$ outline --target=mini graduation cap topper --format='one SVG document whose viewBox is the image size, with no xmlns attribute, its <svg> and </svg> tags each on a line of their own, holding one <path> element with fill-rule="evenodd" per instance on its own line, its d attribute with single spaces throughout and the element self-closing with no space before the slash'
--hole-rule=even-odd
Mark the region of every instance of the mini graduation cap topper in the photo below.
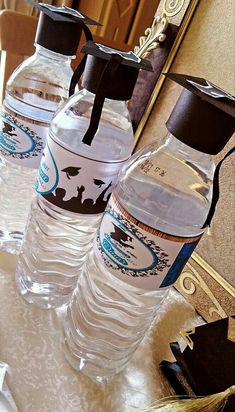
<svg viewBox="0 0 235 412">
<path fill-rule="evenodd" d="M 82 52 L 86 54 L 87 56 L 86 64 L 83 77 L 82 85 L 88 90 L 96 94 L 100 86 L 96 79 L 100 79 L 103 75 L 104 69 L 107 68 L 102 87 L 105 97 L 112 99 L 125 101 L 131 98 L 138 75 L 140 69 L 152 71 L 151 63 L 147 60 L 143 60 L 138 57 L 132 52 L 125 52 L 118 50 L 99 44 L 89 41 L 82 48 Z M 115 73 L 111 73 L 111 70 L 108 69 L 109 64 L 114 65 L 110 62 L 116 62 L 116 68 Z M 112 79 L 113 77 L 115 81 L 113 83 Z"/>
<path fill-rule="evenodd" d="M 136 67 L 138 69 L 144 69 L 149 71 L 153 71 L 152 66 L 149 60 L 143 59 L 142 59 L 136 55 L 136 54 L 131 51 L 128 52 L 109 47 L 109 46 L 98 43 L 92 42 L 90 41 L 85 44 L 82 49 L 84 53 L 88 54 L 101 59 L 108 60 L 110 59 L 112 55 L 120 55 L 122 59 L 122 64 L 125 65 L 132 67 Z"/>
<path fill-rule="evenodd" d="M 74 9 L 70 8 L 66 6 L 54 6 L 49 4 L 43 3 L 36 3 L 30 0 L 26 0 L 29 2 L 35 6 L 33 7 L 38 8 L 38 9 L 46 14 L 54 20 L 57 21 L 65 21 L 72 22 L 76 23 L 81 20 L 86 24 L 91 25 L 101 25 L 101 24 Z"/>
<path fill-rule="evenodd" d="M 199 151 L 210 154 L 215 155 L 219 153 L 227 143 L 235 130 L 235 98 L 230 94 L 205 79 L 182 74 L 169 73 L 164 75 L 184 87 L 183 91 L 175 105 L 171 114 L 166 123 L 167 130 L 179 140 L 191 147 Z M 215 170 L 213 182 L 213 189 L 211 205 L 206 219 L 202 228 L 204 228 L 210 225 L 215 212 L 217 203 L 219 199 L 219 173 L 224 160 L 234 152 L 235 148 L 233 146 L 225 155 L 217 165 Z"/>
<path fill-rule="evenodd" d="M 131 98 L 138 75 L 140 69 L 152 71 L 152 64 L 147 60 L 141 59 L 132 52 L 125 52 L 111 48 L 107 46 L 89 41 L 80 50 L 86 54 L 75 71 L 71 81 L 69 93 L 70 97 L 74 93 L 75 87 L 83 72 L 82 86 L 96 95 L 94 100 L 89 127 L 83 138 L 83 143 L 90 145 L 97 131 L 105 98 L 125 101 Z"/>
<path fill-rule="evenodd" d="M 235 98 L 230 94 L 205 79 L 182 74 L 169 73 L 164 75 L 169 79 L 183 86 L 184 88 L 166 124 L 168 130 L 178 139 L 190 146 L 202 152 L 215 155 L 221 151 L 232 135 L 235 130 Z"/>
<path fill-rule="evenodd" d="M 182 334 L 188 346 L 181 352 L 178 342 L 171 342 L 170 347 L 172 352 L 177 362 L 162 361 L 160 365 L 161 369 L 178 395 L 201 396 L 211 395 L 218 392 L 224 391 L 228 388 L 233 387 L 233 395 L 222 411 L 233 412 L 235 409 L 235 393 L 234 389 L 235 381 L 235 369 L 234 365 L 235 359 L 235 315 L 231 317 L 219 320 L 208 324 L 202 325 Z M 208 408 L 207 410 L 213 410 Z"/>
<path fill-rule="evenodd" d="M 82 30 L 84 31 L 87 40 L 92 40 L 92 35 L 86 24 L 91 25 L 100 25 L 100 24 L 75 10 L 65 6 L 59 7 L 54 6 L 43 3 L 36 3 L 31 0 L 25 0 L 34 7 L 40 10 L 40 15 L 35 39 L 36 43 L 48 49 L 61 54 L 68 55 L 75 55 L 76 53 Z"/>
<path fill-rule="evenodd" d="M 73 94 L 76 85 L 80 77 L 84 66 L 85 68 L 82 83 L 83 87 L 96 94 L 100 86 L 99 81 L 103 76 L 102 88 L 106 98 L 118 100 L 128 100 L 131 98 L 138 75 L 140 69 L 151 71 L 153 70 L 151 63 L 147 60 L 138 58 L 133 52 L 124 52 L 89 40 L 82 48 L 81 50 L 85 55 L 84 59 L 75 71 L 71 84 L 70 91 L 70 95 Z M 112 64 L 111 61 L 116 62 L 115 79 L 115 83 L 112 82 L 111 76 L 111 70 L 108 69 L 109 63 Z M 103 73 L 105 69 L 107 73 Z"/>
</svg>

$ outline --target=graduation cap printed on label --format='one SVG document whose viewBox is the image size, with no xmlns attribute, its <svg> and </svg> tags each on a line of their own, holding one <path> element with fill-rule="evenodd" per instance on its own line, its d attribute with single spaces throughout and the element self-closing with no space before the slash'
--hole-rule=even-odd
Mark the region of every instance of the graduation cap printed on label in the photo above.
<svg viewBox="0 0 235 412">
<path fill-rule="evenodd" d="M 92 34 L 86 25 L 101 25 L 94 20 L 80 13 L 75 10 L 65 6 L 58 7 L 42 3 L 36 3 L 31 0 L 26 1 L 41 11 L 35 40 L 37 44 L 55 52 L 66 55 L 75 55 L 76 53 L 82 30 L 84 31 L 87 40 L 92 40 Z"/>
</svg>

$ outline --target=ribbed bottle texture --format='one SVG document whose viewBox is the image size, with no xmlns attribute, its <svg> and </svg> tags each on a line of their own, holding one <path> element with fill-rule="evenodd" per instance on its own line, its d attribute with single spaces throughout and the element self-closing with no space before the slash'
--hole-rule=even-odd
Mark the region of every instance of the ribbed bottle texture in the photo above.
<svg viewBox="0 0 235 412">
<path fill-rule="evenodd" d="M 157 315 L 159 306 L 169 290 L 168 286 L 174 282 L 193 250 L 203 232 L 202 227 L 210 207 L 214 166 L 209 155 L 203 154 L 176 140 L 173 136 L 169 135 L 159 149 L 156 145 L 149 146 L 137 153 L 124 169 L 120 177 L 120 181 L 110 200 L 97 233 L 97 238 L 87 260 L 68 308 L 64 323 L 64 349 L 66 357 L 71 365 L 95 380 L 102 380 L 110 377 L 124 368 L 143 338 L 151 323 Z"/>
<path fill-rule="evenodd" d="M 118 172 L 130 155 L 133 141 L 133 133 L 127 109 L 124 102 L 115 102 L 106 98 L 103 108 L 101 120 L 98 131 L 91 146 L 83 144 L 82 140 L 89 125 L 89 118 L 95 95 L 83 90 L 71 98 L 56 114 L 51 123 L 47 144 L 39 171 L 37 187 L 38 194 L 32 205 L 23 246 L 18 262 L 16 274 L 17 288 L 26 300 L 43 308 L 58 307 L 68 302 L 75 287 L 86 256 L 91 248 L 94 236 L 112 189 L 116 184 Z"/>
<path fill-rule="evenodd" d="M 60 306 L 67 302 L 76 285 L 79 270 L 83 264 L 88 250 L 91 248 L 94 232 L 97 227 L 100 220 L 100 215 L 93 215 L 89 219 L 84 219 L 82 215 L 78 216 L 68 212 L 60 210 L 45 200 L 41 196 L 37 196 L 32 203 L 31 210 L 28 222 L 28 229 L 26 233 L 21 254 L 20 254 L 16 278 L 17 286 L 21 293 L 29 303 L 34 303 L 41 307 L 46 309 L 57 306 Z"/>
<path fill-rule="evenodd" d="M 66 358 L 75 369 L 84 373 L 94 380 L 104 381 L 120 371 L 125 367 L 147 331 L 162 300 L 169 293 L 165 290 L 149 292 L 126 284 L 113 276 L 104 266 L 99 263 L 91 251 L 82 274 L 67 310 L 67 314 L 64 324 L 64 350 Z"/>
<path fill-rule="evenodd" d="M 29 211 L 30 205 L 33 195 L 33 188 L 36 175 L 35 170 L 18 166 L 2 158 L 0 161 L 0 191 L 1 189 L 0 200 L 0 250 L 12 253 L 17 253 L 20 249 L 22 242 L 22 237 L 25 230 L 26 217 Z M 26 182 L 19 186 L 19 182 Z"/>
<path fill-rule="evenodd" d="M 22 63 L 11 76 L 7 83 L 5 99 L 0 114 L 0 154 L 1 158 L 0 171 L 0 249 L 12 253 L 18 253 L 22 243 L 26 222 L 34 192 L 34 185 L 37 171 L 47 135 L 49 124 L 59 104 L 67 98 L 69 83 L 73 72 L 70 66 L 71 58 L 45 49 L 37 44 L 35 54 Z"/>
</svg>

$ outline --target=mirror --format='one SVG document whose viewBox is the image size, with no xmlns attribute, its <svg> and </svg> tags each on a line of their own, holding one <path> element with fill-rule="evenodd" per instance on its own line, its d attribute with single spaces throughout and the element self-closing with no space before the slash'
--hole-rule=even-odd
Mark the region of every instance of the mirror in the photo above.
<svg viewBox="0 0 235 412">
<path fill-rule="evenodd" d="M 162 73 L 167 73 L 170 69 L 182 41 L 195 11 L 199 0 L 161 0 L 157 9 L 153 22 L 150 28 L 145 31 L 145 39 L 141 36 L 140 42 L 150 42 L 155 33 L 157 39 L 152 42 L 153 48 L 149 50 L 148 58 L 151 62 L 153 66 L 154 72 L 149 74 L 140 73 L 134 93 L 131 101 L 130 108 L 135 134 L 135 145 L 137 145 L 147 121 L 166 78 Z"/>
</svg>

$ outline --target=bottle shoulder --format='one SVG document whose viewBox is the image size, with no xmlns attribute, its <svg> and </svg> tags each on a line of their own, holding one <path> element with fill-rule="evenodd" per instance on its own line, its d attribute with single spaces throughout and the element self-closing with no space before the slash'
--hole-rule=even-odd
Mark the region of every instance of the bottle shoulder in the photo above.
<svg viewBox="0 0 235 412">
<path fill-rule="evenodd" d="M 9 79 L 6 86 L 6 102 L 12 110 L 20 113 L 30 115 L 30 110 L 40 108 L 53 113 L 56 111 L 60 102 L 68 98 L 68 91 L 70 82 L 73 72 L 71 68 L 68 64 L 64 65 L 54 60 L 51 61 L 47 58 L 37 55 L 33 55 L 23 62 L 14 72 Z M 51 119 L 52 115 L 45 116 Z"/>
<path fill-rule="evenodd" d="M 128 109 L 126 103 L 122 101 L 117 101 L 109 99 L 105 99 L 103 105 L 101 117 L 102 122 L 118 127 L 124 130 L 129 128 L 131 123 Z M 95 95 L 91 93 L 84 89 L 79 91 L 71 98 L 63 109 L 64 112 L 74 120 L 80 122 L 81 118 L 90 119 L 95 98 Z"/>
<path fill-rule="evenodd" d="M 46 80 L 46 81 L 51 80 L 54 84 L 58 84 L 62 82 L 63 87 L 63 81 L 66 81 L 66 87 L 68 87 L 68 80 L 70 80 L 73 73 L 73 71 L 69 63 L 62 63 L 58 61 L 49 59 L 39 55 L 33 55 L 20 64 L 12 74 L 9 79 L 7 83 L 7 87 L 11 87 L 14 83 L 17 84 L 21 82 L 34 82 Z"/>
<path fill-rule="evenodd" d="M 95 96 L 83 90 L 76 94 L 66 102 L 56 114 L 51 124 L 51 132 L 54 137 L 58 139 L 69 148 L 85 156 L 106 161 L 121 161 L 128 158 L 131 153 L 133 145 L 133 130 L 128 111 L 124 102 L 115 102 L 107 99 L 104 103 L 98 128 L 96 133 L 90 146 L 83 143 L 82 140 L 89 126 Z"/>
<path fill-rule="evenodd" d="M 215 165 L 208 155 L 204 156 L 199 155 L 195 160 L 192 156 L 186 155 L 182 156 L 163 146 L 157 149 L 153 147 L 146 148 L 137 155 L 135 162 L 131 162 L 125 168 L 121 174 L 119 184 L 117 188 L 117 195 L 122 205 L 128 209 L 128 211 L 145 224 L 172 235 L 193 236 L 203 232 L 202 228 L 211 204 L 213 177 Z"/>
</svg>

